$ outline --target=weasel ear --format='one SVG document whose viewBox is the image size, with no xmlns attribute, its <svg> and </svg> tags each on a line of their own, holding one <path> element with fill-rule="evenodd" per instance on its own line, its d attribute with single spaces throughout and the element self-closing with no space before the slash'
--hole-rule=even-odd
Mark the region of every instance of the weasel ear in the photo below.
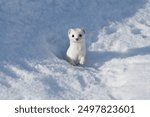
<svg viewBox="0 0 150 117">
<path fill-rule="evenodd" d="M 70 34 L 73 29 L 71 27 L 68 31 L 68 36 Z"/>
<path fill-rule="evenodd" d="M 82 31 L 84 32 L 85 35 L 85 31 L 82 27 Z"/>
</svg>

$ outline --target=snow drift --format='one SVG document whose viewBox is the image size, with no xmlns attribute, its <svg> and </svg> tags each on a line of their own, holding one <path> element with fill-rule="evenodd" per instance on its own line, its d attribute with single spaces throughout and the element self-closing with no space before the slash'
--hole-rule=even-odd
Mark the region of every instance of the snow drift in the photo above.
<svg viewBox="0 0 150 117">
<path fill-rule="evenodd" d="M 0 0 L 0 99 L 150 99 L 150 72 L 150 20 L 150 0 L 145 0 L 86 0 L 84 1 L 78 0 L 23 0 L 25 1 L 16 0 Z M 65 53 L 69 43 L 68 41 L 67 32 L 70 27 L 82 27 L 86 29 L 87 54 L 87 60 L 85 66 L 71 66 L 65 59 Z"/>
</svg>

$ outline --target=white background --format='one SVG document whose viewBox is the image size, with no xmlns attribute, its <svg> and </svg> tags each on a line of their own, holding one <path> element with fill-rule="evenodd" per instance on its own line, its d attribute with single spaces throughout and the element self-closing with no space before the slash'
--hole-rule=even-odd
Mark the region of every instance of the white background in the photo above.
<svg viewBox="0 0 150 117">
<path fill-rule="evenodd" d="M 47 101 L 49 100 L 29 101 L 25 101 L 27 100 L 21 101 L 14 101 L 10 100 L 8 101 L 0 101 L 0 115 L 3 115 L 3 117 L 44 117 L 42 116 L 47 117 L 83 117 L 103 117 L 139 117 L 149 117 L 150 115 L 149 107 L 150 103 L 150 101 L 130 101 L 126 100 L 122 101 L 118 100 L 114 101 L 108 100 L 97 101 L 95 100 L 91 101 L 77 100 L 64 100 L 66 101 L 58 100 L 60 101 L 56 100 Z M 79 110 L 77 109 L 78 105 L 84 105 L 82 106 L 91 105 L 113 105 L 111 106 L 116 105 L 118 106 L 123 105 L 134 105 L 135 109 L 135 113 L 127 113 L 129 114 L 124 113 L 116 114 L 92 113 L 92 114 L 90 113 L 78 114 L 77 111 L 71 111 L 71 109 Z M 71 108 L 70 111 L 72 113 L 68 114 L 55 114 L 51 113 L 47 114 L 16 114 L 15 111 L 15 107 L 17 107 L 20 105 L 23 107 L 37 106 L 38 107 L 48 107 L 52 106 L 57 107 L 62 107 L 65 105 L 66 105 Z"/>
</svg>

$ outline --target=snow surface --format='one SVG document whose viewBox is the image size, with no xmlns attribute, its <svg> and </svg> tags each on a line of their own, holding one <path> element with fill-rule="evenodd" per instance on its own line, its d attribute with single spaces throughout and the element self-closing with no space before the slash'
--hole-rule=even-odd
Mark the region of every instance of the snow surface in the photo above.
<svg viewBox="0 0 150 117">
<path fill-rule="evenodd" d="M 0 0 L 0 99 L 150 99 L 150 19 L 150 0 L 83 0 L 85 1 L 77 0 Z M 82 27 L 86 29 L 87 57 L 86 64 L 83 66 L 71 66 L 65 59 L 65 53 L 69 43 L 67 35 L 67 32 L 70 27 Z"/>
</svg>

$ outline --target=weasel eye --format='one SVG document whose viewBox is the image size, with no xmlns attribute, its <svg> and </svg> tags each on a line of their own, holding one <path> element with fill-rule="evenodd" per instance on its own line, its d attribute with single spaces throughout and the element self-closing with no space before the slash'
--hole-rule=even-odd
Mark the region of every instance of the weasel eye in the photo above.
<svg viewBox="0 0 150 117">
<path fill-rule="evenodd" d="M 74 35 L 71 36 L 74 37 Z"/>
<path fill-rule="evenodd" d="M 82 37 L 82 34 L 79 34 L 79 37 Z"/>
</svg>

